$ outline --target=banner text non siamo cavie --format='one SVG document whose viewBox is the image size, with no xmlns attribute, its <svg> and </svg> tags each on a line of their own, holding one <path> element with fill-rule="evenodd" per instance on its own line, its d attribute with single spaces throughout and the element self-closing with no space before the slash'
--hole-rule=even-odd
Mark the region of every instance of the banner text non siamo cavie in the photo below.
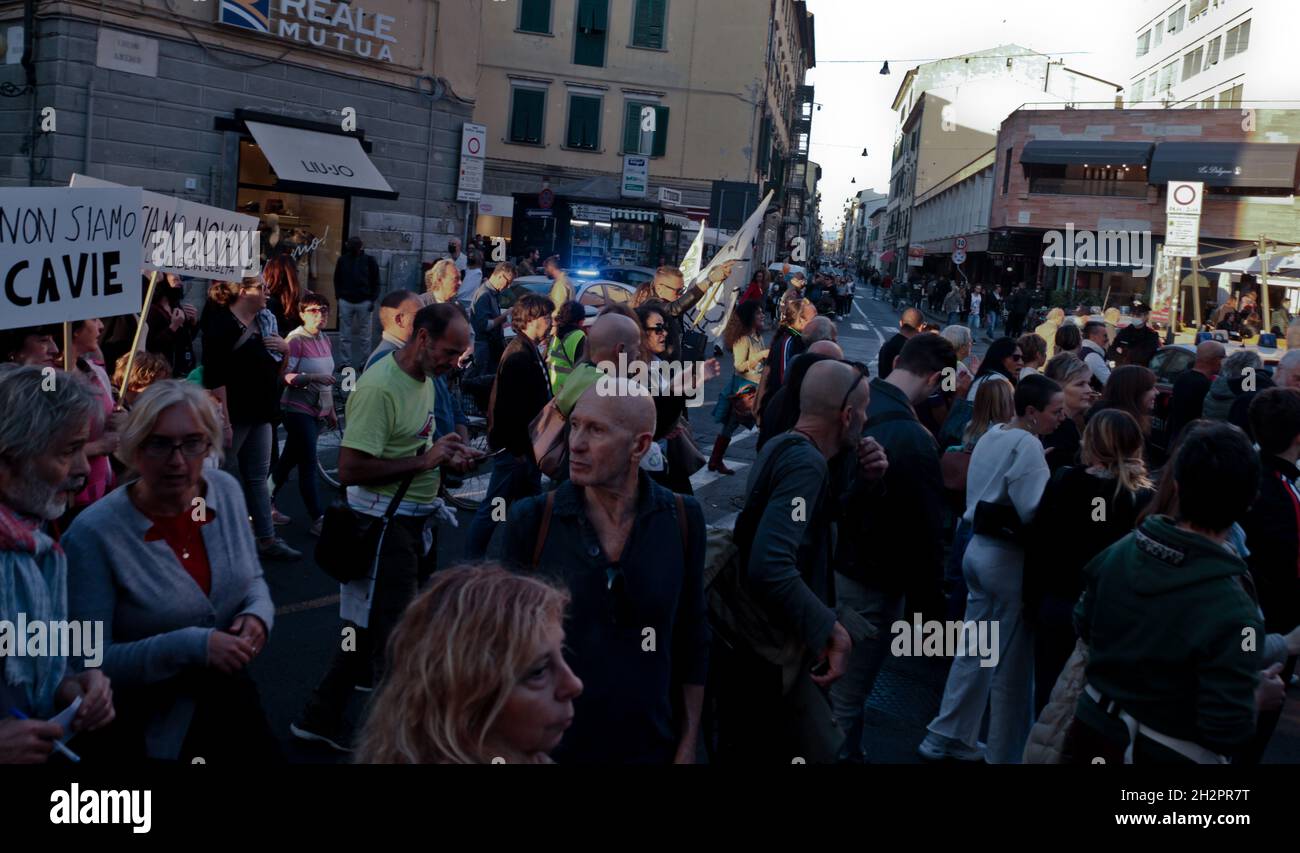
<svg viewBox="0 0 1300 853">
<path fill-rule="evenodd" d="M 0 328 L 15 328 L 139 312 L 142 302 L 141 261 L 141 190 L 137 188 L 50 188 L 0 188 Z"/>
</svg>

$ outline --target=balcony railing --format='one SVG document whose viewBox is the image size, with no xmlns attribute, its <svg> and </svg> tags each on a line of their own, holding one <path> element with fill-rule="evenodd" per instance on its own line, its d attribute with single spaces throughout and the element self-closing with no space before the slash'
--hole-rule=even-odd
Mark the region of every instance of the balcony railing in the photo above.
<svg viewBox="0 0 1300 853">
<path fill-rule="evenodd" d="M 1146 181 L 1108 181 L 1084 179 L 1050 178 L 1040 177 L 1030 179 L 1029 193 L 1034 194 L 1053 194 L 1099 196 L 1112 196 L 1136 198 L 1146 198 L 1148 187 Z"/>
</svg>

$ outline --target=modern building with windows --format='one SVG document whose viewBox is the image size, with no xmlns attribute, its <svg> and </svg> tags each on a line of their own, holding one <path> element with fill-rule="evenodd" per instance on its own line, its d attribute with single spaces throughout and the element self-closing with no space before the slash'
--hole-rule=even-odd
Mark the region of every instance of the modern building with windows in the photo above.
<svg viewBox="0 0 1300 853">
<path fill-rule="evenodd" d="M 1074 254 L 1067 254 L 1068 263 L 1048 263 L 1058 259 L 1044 254 L 1051 234 L 1065 231 L 1137 235 L 1150 246 L 1150 261 L 1165 239 L 1167 191 L 1170 180 L 1203 182 L 1204 197 L 1199 224 L 1199 250 L 1203 255 L 1228 249 L 1240 252 L 1218 255 L 1215 263 L 1252 255 L 1260 237 L 1292 242 L 1300 232 L 1300 111 L 1258 109 L 1251 129 L 1244 128 L 1239 109 L 1204 110 L 1178 117 L 1162 108 L 1142 110 L 1019 110 L 1007 118 L 998 134 L 990 222 L 990 251 L 1001 266 L 1013 268 L 1007 280 L 1036 282 L 1046 288 L 1092 291 L 1111 304 L 1126 305 L 1135 297 L 1151 304 L 1153 274 L 1132 261 L 1142 259 L 1098 244 L 1090 263 L 1074 263 Z M 1288 294 L 1276 287 L 1269 304 L 1282 305 Z"/>
<path fill-rule="evenodd" d="M 0 186 L 64 186 L 78 173 L 259 217 L 264 254 L 287 253 L 298 268 L 300 286 L 334 298 L 333 271 L 346 237 L 359 235 L 380 265 L 382 280 L 390 287 L 420 287 L 421 262 L 441 256 L 451 238 L 463 235 L 467 205 L 456 202 L 457 160 L 463 123 L 470 120 L 476 91 L 477 27 L 469 0 L 368 0 L 363 7 L 336 0 L 234 0 L 195 2 L 101 0 L 43 4 L 0 1 L 0 30 L 8 63 L 0 67 L 0 148 Z M 47 107 L 54 121 L 44 127 L 40 117 Z"/>
<path fill-rule="evenodd" d="M 799 122 L 811 122 L 811 89 L 805 115 L 800 95 L 805 69 L 812 64 L 812 19 L 801 0 L 742 0 L 726 3 L 692 0 L 519 0 L 481 4 L 482 45 L 474 120 L 487 127 L 487 154 L 483 192 L 495 215 L 478 217 L 473 232 L 508 239 L 512 255 L 536 247 L 544 255 L 559 254 L 567 266 L 646 265 L 679 261 L 707 219 L 707 233 L 717 243 L 745 220 L 769 185 L 779 190 L 769 218 L 800 233 L 809 199 L 806 136 L 800 150 Z"/>
<path fill-rule="evenodd" d="M 999 126 L 1008 114 L 1026 104 L 1067 106 L 1113 104 L 1122 87 L 1066 66 L 1063 62 L 1014 44 L 922 64 L 905 72 L 891 107 L 899 118 L 892 158 L 884 258 L 892 274 L 903 277 L 926 263 L 927 250 L 911 238 L 915 202 L 993 149 Z M 942 252 L 951 255 L 951 246 Z"/>
<path fill-rule="evenodd" d="M 1287 73 L 1295 48 L 1294 34 L 1300 26 L 1300 4 L 1290 0 L 1147 0 L 1134 6 L 1136 23 L 1134 60 L 1125 95 L 1125 104 L 1137 108 L 1294 108 L 1300 105 L 1300 90 L 1294 74 Z"/>
</svg>

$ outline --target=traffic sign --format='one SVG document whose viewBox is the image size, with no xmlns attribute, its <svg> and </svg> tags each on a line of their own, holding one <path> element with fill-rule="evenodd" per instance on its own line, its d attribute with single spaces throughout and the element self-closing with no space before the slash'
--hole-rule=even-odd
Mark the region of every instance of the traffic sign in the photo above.
<svg viewBox="0 0 1300 853">
<path fill-rule="evenodd" d="M 954 246 L 955 250 L 962 251 L 966 250 L 968 245 L 966 237 L 957 237 L 954 241 Z"/>
<path fill-rule="evenodd" d="M 1193 256 L 1198 254 L 1199 238 L 1199 215 L 1171 213 L 1167 215 L 1165 239 L 1166 254 L 1184 256 Z"/>
<path fill-rule="evenodd" d="M 539 207 L 544 210 L 549 210 L 553 207 L 555 195 L 551 188 L 545 187 L 539 194 L 538 199 Z"/>
<path fill-rule="evenodd" d="M 953 263 L 960 265 L 966 260 L 967 256 L 966 252 L 963 248 L 959 248 L 954 251 L 952 257 Z"/>
<path fill-rule="evenodd" d="M 462 126 L 462 141 L 457 196 L 457 201 L 477 201 L 481 199 L 485 161 L 485 148 L 486 126 L 465 121 Z"/>
<path fill-rule="evenodd" d="M 1204 183 L 1196 181 L 1169 181 L 1167 191 L 1167 214 L 1187 214 L 1199 216 L 1202 210 Z"/>
</svg>

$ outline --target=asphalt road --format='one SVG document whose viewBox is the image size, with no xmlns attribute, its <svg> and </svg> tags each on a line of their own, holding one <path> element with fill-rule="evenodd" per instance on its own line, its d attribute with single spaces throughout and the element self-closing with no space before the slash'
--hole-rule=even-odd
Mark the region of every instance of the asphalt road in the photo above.
<svg viewBox="0 0 1300 853">
<path fill-rule="evenodd" d="M 337 606 L 338 588 L 310 559 L 315 540 L 308 532 L 309 523 L 293 482 L 282 492 L 278 507 L 295 521 L 279 530 L 280 536 L 307 555 L 297 563 L 265 563 L 266 578 L 279 609 L 268 647 L 251 668 L 271 724 L 289 761 L 333 764 L 346 759 L 326 747 L 296 740 L 287 729 L 328 665 L 342 638 Z M 867 703 L 865 752 L 872 763 L 920 763 L 915 749 L 925 734 L 925 726 L 938 710 L 948 665 L 946 658 L 889 658 Z M 727 452 L 726 462 L 737 474 L 725 477 L 703 469 L 691 479 L 709 525 L 731 526 L 743 503 L 745 482 L 755 458 L 755 431 L 737 433 Z M 838 323 L 839 341 L 848 358 L 866 362 L 875 376 L 877 351 L 897 329 L 898 316 L 885 302 L 872 299 L 868 288 L 860 287 L 852 315 Z M 1264 760 L 1279 763 L 1300 762 L 1300 692 L 1294 689 Z M 727 364 L 721 378 L 709 384 L 703 405 L 688 412 L 699 446 L 707 456 L 719 427 L 709 414 L 730 369 Z M 438 538 L 439 566 L 451 566 L 460 560 L 470 514 L 461 512 L 459 528 L 441 527 Z M 354 721 L 363 716 L 366 694 L 356 693 L 350 711 Z M 981 355 L 988 344 L 982 332 L 977 335 L 976 353 Z M 328 485 L 322 482 L 322 499 L 333 498 Z"/>
</svg>

